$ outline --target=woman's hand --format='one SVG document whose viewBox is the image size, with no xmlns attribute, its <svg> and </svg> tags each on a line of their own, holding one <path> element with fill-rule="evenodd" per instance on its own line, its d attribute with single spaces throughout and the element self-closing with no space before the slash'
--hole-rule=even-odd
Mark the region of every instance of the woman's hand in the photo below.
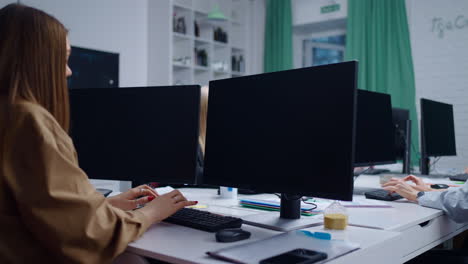
<svg viewBox="0 0 468 264">
<path fill-rule="evenodd" d="M 108 197 L 107 200 L 112 206 L 119 208 L 126 211 L 136 209 L 139 205 L 143 205 L 151 201 L 156 197 L 159 196 L 156 191 L 150 187 L 146 185 L 140 185 L 116 196 Z"/>
<path fill-rule="evenodd" d="M 418 191 L 425 191 L 423 192 L 432 191 L 434 190 L 428 186 L 422 179 L 413 175 L 409 175 L 401 179 L 393 178 L 389 181 L 381 186 L 385 187 L 394 186 L 395 186 L 400 183 L 405 183 L 408 181 L 410 181 L 414 183 L 414 185 L 407 185 Z"/>
<path fill-rule="evenodd" d="M 415 188 L 404 181 L 399 181 L 399 182 L 393 185 L 388 185 L 384 187 L 384 189 L 391 192 L 395 192 L 399 194 L 403 197 L 411 201 L 417 201 L 417 195 L 419 191 L 415 189 Z"/>
<path fill-rule="evenodd" d="M 422 179 L 413 175 L 408 176 L 401 179 L 392 178 L 391 180 L 386 183 L 382 185 L 383 189 L 391 192 L 395 192 L 399 194 L 403 197 L 411 201 L 416 201 L 418 192 L 422 192 L 433 191 L 433 189 L 428 186 Z M 414 185 L 407 184 L 407 181 L 410 181 L 414 183 Z"/>
<path fill-rule="evenodd" d="M 147 216 L 153 223 L 161 221 L 175 213 L 177 211 L 184 207 L 194 205 L 198 203 L 197 201 L 189 201 L 177 190 L 175 190 L 160 196 L 157 196 L 153 201 L 149 203 L 144 207 L 138 210 Z"/>
</svg>

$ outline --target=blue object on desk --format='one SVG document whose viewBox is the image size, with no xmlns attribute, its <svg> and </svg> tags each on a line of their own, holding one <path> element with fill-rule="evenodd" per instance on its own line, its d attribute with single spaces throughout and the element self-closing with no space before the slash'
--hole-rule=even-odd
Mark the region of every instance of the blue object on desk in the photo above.
<svg viewBox="0 0 468 264">
<path fill-rule="evenodd" d="M 319 239 L 326 240 L 331 240 L 331 234 L 323 232 L 312 232 L 305 230 L 298 230 L 297 233 L 300 234 L 302 233 L 303 234 L 307 236 L 312 237 Z"/>
</svg>

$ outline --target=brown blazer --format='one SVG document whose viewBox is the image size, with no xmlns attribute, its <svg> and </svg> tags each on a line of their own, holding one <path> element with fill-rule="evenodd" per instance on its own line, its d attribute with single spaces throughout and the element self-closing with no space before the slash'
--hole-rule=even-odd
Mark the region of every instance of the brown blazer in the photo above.
<svg viewBox="0 0 468 264">
<path fill-rule="evenodd" d="M 0 99 L 0 263 L 110 263 L 114 257 L 123 252 L 129 243 L 143 234 L 150 225 L 149 220 L 139 211 L 127 212 L 111 206 L 106 200 L 90 183 L 85 173 L 79 168 L 75 150 L 71 139 L 49 112 L 37 104 L 23 102 L 8 107 L 4 100 Z"/>
</svg>

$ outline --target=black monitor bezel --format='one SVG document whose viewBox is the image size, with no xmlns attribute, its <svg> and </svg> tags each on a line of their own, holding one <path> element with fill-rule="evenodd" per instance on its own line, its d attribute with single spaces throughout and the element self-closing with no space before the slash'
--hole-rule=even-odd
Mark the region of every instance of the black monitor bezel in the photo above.
<svg viewBox="0 0 468 264">
<path fill-rule="evenodd" d="M 354 159 L 355 143 L 356 115 L 356 110 L 358 70 L 358 61 L 349 61 L 345 62 L 297 69 L 282 71 L 279 72 L 290 72 L 300 70 L 306 70 L 312 68 L 330 68 L 340 65 L 347 67 L 353 67 L 354 82 L 352 85 L 354 86 L 353 90 L 354 98 L 353 106 L 352 113 L 353 111 L 352 124 L 352 150 L 349 168 L 349 184 L 347 194 L 340 194 L 334 193 L 334 194 L 315 191 L 311 192 L 291 192 L 290 190 L 280 189 L 275 185 L 262 184 L 262 186 L 242 183 L 215 180 L 211 180 L 208 182 L 204 182 L 205 184 L 223 186 L 227 186 L 248 189 L 266 193 L 282 193 L 292 195 L 313 196 L 332 199 L 352 201 L 353 192 L 353 180 Z M 236 78 L 256 78 L 275 73 L 264 73 L 262 74 L 239 77 Z M 209 146 L 209 134 L 207 130 L 207 146 Z M 208 155 L 205 155 L 205 165 L 209 164 L 207 159 Z M 213 82 L 223 81 L 223 80 L 210 81 L 210 87 Z M 204 179 L 206 179 L 207 168 L 203 171 L 205 172 Z M 212 93 L 212 89 L 210 89 L 210 93 Z M 208 126 L 209 124 L 209 117 L 208 119 Z M 210 112 L 208 111 L 208 117 Z M 208 102 L 210 102 L 209 98 Z"/>
<path fill-rule="evenodd" d="M 456 141 L 455 124 L 453 104 L 450 104 L 442 102 L 432 100 L 424 98 L 420 98 L 421 122 L 420 120 L 421 128 L 421 157 L 423 160 L 429 157 L 455 156 L 457 155 L 456 146 Z M 453 131 L 454 139 L 453 137 L 454 145 L 454 152 L 450 153 L 428 153 L 427 146 L 426 134 L 428 131 L 425 125 L 426 114 L 425 113 L 425 103 L 434 104 L 438 104 L 442 106 L 445 106 L 449 108 L 452 114 L 453 127 Z"/>
<path fill-rule="evenodd" d="M 397 150 L 397 145 L 398 143 L 397 136 L 404 137 L 407 141 L 405 133 L 406 128 L 406 121 L 411 120 L 410 110 L 405 108 L 393 107 L 392 106 L 392 111 L 393 121 L 395 136 L 395 150 Z M 396 120 L 405 122 L 404 126 L 405 126 L 402 130 L 403 135 L 398 135 L 397 128 L 397 124 Z M 398 160 L 402 160 L 404 159 L 404 155 L 399 155 L 398 151 L 395 151 L 396 159 Z M 399 118 L 403 116 L 405 117 L 403 118 Z M 404 149 L 403 152 L 405 151 Z"/>
<path fill-rule="evenodd" d="M 151 175 L 105 175 L 105 176 L 89 174 L 89 177 L 93 179 L 106 180 L 133 181 L 144 183 L 154 182 L 172 184 L 170 183 L 179 184 L 198 184 L 200 181 L 200 175 L 197 175 L 197 159 L 198 149 L 194 149 L 194 155 L 193 164 L 194 170 L 192 176 L 183 177 L 175 179 Z M 131 87 L 109 88 L 104 88 L 100 87 L 96 88 L 81 88 L 70 90 L 69 93 L 70 98 L 74 94 L 94 92 L 93 91 L 104 93 L 114 90 L 119 91 L 127 91 L 130 89 L 179 89 L 196 89 L 194 100 L 198 102 L 193 110 L 196 114 L 197 118 L 196 127 L 196 136 L 192 142 L 192 144 L 197 145 L 199 144 L 199 125 L 200 105 L 201 89 L 200 85 L 179 85 L 175 86 L 139 86 Z M 71 122 L 70 132 L 70 136 L 73 137 L 73 125 Z M 72 107 L 70 104 L 70 114 L 71 116 Z M 157 160 L 153 161 L 157 163 Z"/>
<path fill-rule="evenodd" d="M 393 164 L 397 162 L 396 154 L 395 152 L 393 156 L 394 158 L 390 160 L 383 160 L 363 162 L 355 162 L 354 165 L 356 167 L 362 167 L 378 165 L 382 165 Z M 358 89 L 358 94 L 362 92 L 363 93 L 373 93 L 388 97 L 388 98 L 390 102 L 390 109 L 391 107 L 391 95 L 389 94 L 379 92 L 364 90 Z M 357 100 L 356 111 L 359 103 L 359 96 Z M 357 129 L 357 118 L 356 120 L 356 129 Z M 356 136 L 358 132 L 357 130 L 356 130 Z M 393 125 L 393 121 L 392 119 L 392 123 Z M 355 149 L 356 151 L 356 147 L 355 145 Z M 356 159 L 356 154 L 355 157 Z"/>
</svg>

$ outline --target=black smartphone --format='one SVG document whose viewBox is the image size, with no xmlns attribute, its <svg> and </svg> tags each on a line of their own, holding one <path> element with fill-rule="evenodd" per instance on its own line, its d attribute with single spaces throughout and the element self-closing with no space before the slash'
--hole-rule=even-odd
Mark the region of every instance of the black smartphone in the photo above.
<svg viewBox="0 0 468 264">
<path fill-rule="evenodd" d="M 281 264 L 285 263 L 292 264 L 308 264 L 317 262 L 323 260 L 327 258 L 327 254 L 326 253 L 300 248 L 298 248 L 269 258 L 261 260 L 259 264 Z"/>
</svg>

